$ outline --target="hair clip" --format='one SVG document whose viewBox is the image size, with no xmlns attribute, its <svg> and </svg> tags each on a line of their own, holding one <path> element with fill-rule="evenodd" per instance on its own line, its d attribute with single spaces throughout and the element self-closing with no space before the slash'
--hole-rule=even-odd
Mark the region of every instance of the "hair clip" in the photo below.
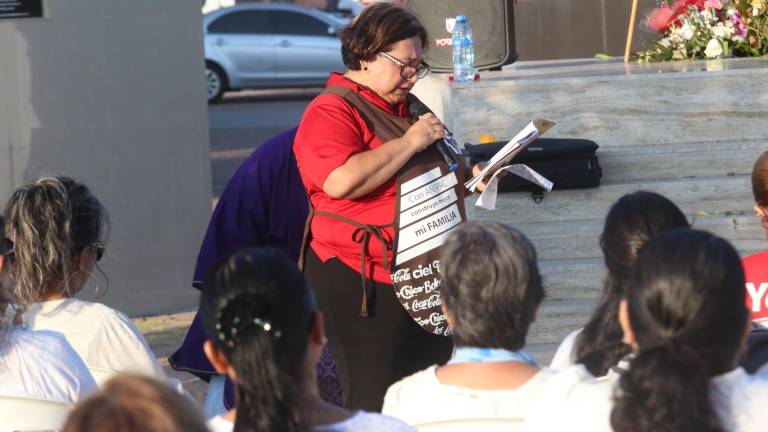
<svg viewBox="0 0 768 432">
<path fill-rule="evenodd" d="M 234 347 L 236 341 L 239 333 L 246 329 L 250 324 L 254 324 L 263 331 L 267 333 L 271 333 L 275 338 L 279 338 L 282 336 L 282 332 L 274 327 L 271 322 L 259 318 L 255 318 L 250 322 L 248 322 L 244 325 L 240 325 L 241 321 L 242 321 L 240 317 L 233 317 L 232 324 L 228 331 L 224 331 L 223 326 L 219 321 L 215 327 L 218 332 L 218 339 L 223 342 L 230 348 Z"/>
<path fill-rule="evenodd" d="M 263 320 L 259 318 L 254 318 L 253 323 L 258 326 L 264 331 L 268 333 L 272 333 L 275 338 L 280 338 L 282 334 L 280 330 L 274 329 L 273 325 L 269 321 Z"/>
</svg>

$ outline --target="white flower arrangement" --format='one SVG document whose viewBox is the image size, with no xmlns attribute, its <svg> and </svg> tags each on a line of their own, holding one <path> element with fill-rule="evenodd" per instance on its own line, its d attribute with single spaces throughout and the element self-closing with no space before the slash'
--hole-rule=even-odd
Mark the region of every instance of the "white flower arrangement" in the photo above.
<svg viewBox="0 0 768 432">
<path fill-rule="evenodd" d="M 705 58 L 720 58 L 734 56 L 756 56 L 768 54 L 768 0 L 662 0 L 661 6 L 652 12 L 648 19 L 648 26 L 662 33 L 663 37 L 651 49 L 637 53 L 640 61 L 656 61 Z"/>
</svg>

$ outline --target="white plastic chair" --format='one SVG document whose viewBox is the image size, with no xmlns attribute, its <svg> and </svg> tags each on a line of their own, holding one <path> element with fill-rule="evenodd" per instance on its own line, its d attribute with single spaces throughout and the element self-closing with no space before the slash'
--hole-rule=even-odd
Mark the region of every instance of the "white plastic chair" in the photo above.
<svg viewBox="0 0 768 432">
<path fill-rule="evenodd" d="M 495 432 L 499 431 L 504 432 L 513 432 L 523 430 L 524 420 L 519 418 L 469 418 L 467 419 L 457 419 L 438 421 L 414 425 L 419 432 L 464 432 L 468 431 L 475 432 Z"/>
<path fill-rule="evenodd" d="M 58 430 L 62 428 L 72 407 L 63 402 L 0 395 L 0 426 L 0 430 L 5 431 L 29 431 Z"/>
</svg>

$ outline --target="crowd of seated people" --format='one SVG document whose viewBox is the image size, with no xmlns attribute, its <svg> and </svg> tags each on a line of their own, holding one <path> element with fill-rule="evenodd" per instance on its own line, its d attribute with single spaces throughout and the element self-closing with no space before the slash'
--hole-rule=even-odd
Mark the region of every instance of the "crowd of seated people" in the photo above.
<svg viewBox="0 0 768 432">
<path fill-rule="evenodd" d="M 641 431 L 765 431 L 766 421 L 761 413 L 768 402 L 768 380 L 764 376 L 750 375 L 737 364 L 750 327 L 750 317 L 745 305 L 744 275 L 738 253 L 728 242 L 709 233 L 688 228 L 681 228 L 663 232 L 650 239 L 641 249 L 632 270 L 626 291 L 619 305 L 619 321 L 623 331 L 623 341 L 632 348 L 625 368 L 603 379 L 596 379 L 580 364 L 563 369 L 548 383 L 528 409 L 526 423 L 529 430 Z"/>
<path fill-rule="evenodd" d="M 412 431 L 443 422 L 496 419 L 516 421 L 503 430 L 552 431 L 768 431 L 761 409 L 768 404 L 768 369 L 759 351 L 747 351 L 747 341 L 762 329 L 751 322 L 760 318 L 747 283 L 757 287 L 764 283 L 758 265 L 742 259 L 729 241 L 693 228 L 676 204 L 656 193 L 641 191 L 622 196 L 608 211 L 600 241 L 606 268 L 602 298 L 586 324 L 563 341 L 550 366 L 542 368 L 525 348 L 529 326 L 545 315 L 539 308 L 545 293 L 534 246 L 520 231 L 497 222 L 469 222 L 452 232 L 441 249 L 441 298 L 446 318 L 453 330 L 454 351 L 451 360 L 406 377 L 389 387 L 381 413 L 345 410 L 320 398 L 314 368 L 326 341 L 322 311 L 317 309 L 313 291 L 292 259 L 274 248 L 248 248 L 232 254 L 215 266 L 200 299 L 200 313 L 206 335 L 205 352 L 217 371 L 230 377 L 236 385 L 236 408 L 205 421 L 201 410 L 169 383 L 143 336 L 126 315 L 98 303 L 74 298 L 87 284 L 104 250 L 108 229 L 107 212 L 86 186 L 66 177 L 40 179 L 13 192 L 0 222 L 0 412 L 8 425 L 14 416 L 2 410 L 4 398 L 53 401 L 67 406 L 68 421 L 54 427 L 69 431 Z M 752 178 L 758 216 L 768 228 L 768 151 L 756 162 Z M 94 379 L 95 372 L 106 372 L 108 378 Z M 751 358 L 751 368 L 744 369 L 745 355 Z"/>
</svg>

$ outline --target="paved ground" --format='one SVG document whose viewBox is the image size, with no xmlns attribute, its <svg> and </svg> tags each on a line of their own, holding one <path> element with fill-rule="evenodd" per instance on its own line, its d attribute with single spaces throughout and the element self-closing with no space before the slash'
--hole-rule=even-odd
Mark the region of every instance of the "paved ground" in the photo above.
<svg viewBox="0 0 768 432">
<path fill-rule="evenodd" d="M 154 352 L 160 361 L 167 375 L 175 377 L 183 383 L 185 389 L 191 393 L 202 407 L 208 385 L 189 373 L 175 371 L 169 366 L 167 358 L 181 343 L 194 316 L 194 311 L 174 314 L 135 318 L 134 321 L 146 338 Z"/>
</svg>

